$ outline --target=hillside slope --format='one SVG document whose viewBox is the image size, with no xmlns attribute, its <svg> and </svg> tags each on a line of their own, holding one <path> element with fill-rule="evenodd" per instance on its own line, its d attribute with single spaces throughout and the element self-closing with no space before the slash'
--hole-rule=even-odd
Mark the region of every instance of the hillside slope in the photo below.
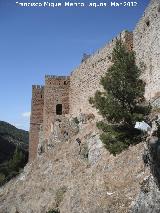
<svg viewBox="0 0 160 213">
<path fill-rule="evenodd" d="M 12 178 L 18 174 L 19 174 L 20 169 L 24 167 L 26 164 L 28 160 L 28 150 L 29 134 L 27 131 L 19 129 L 8 123 L 3 121 L 0 121 L 0 186 L 7 182 Z"/>
<path fill-rule="evenodd" d="M 110 212 L 115 213 L 123 213 L 128 212 L 130 205 L 140 190 L 140 183 L 148 173 L 144 169 L 142 159 L 143 147 L 143 143 L 142 143 L 130 148 L 119 155 L 115 157 L 107 152 L 99 139 L 98 133 L 94 123 L 85 124 L 85 125 L 80 129 L 79 133 L 70 140 L 63 142 L 54 143 L 53 141 L 54 146 L 40 156 L 34 161 L 26 166 L 22 174 L 1 188 L 0 193 L 0 213 L 20 212 L 23 213 L 42 213 L 59 208 L 60 213 L 106 213 Z M 80 147 L 76 141 L 76 137 L 81 138 L 81 152 Z"/>
<path fill-rule="evenodd" d="M 16 146 L 19 146 L 22 151 L 27 153 L 28 151 L 29 134 L 27 131 L 19 129 L 12 125 L 6 122 L 2 121 L 0 121 L 0 164 L 5 161 L 8 161 L 12 157 L 14 152 L 16 148 Z"/>
</svg>

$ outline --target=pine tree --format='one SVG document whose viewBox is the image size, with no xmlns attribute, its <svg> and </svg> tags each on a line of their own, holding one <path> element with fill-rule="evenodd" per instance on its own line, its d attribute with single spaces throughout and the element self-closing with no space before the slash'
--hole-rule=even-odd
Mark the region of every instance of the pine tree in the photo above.
<svg viewBox="0 0 160 213">
<path fill-rule="evenodd" d="M 104 144 L 109 151 L 114 154 L 120 153 L 123 149 L 127 148 L 131 144 L 135 144 L 141 142 L 141 131 L 134 129 L 135 122 L 145 120 L 150 111 L 150 105 L 144 105 L 145 97 L 144 99 L 145 84 L 140 78 L 141 71 L 137 66 L 135 60 L 135 52 L 127 50 L 120 40 L 118 40 L 114 49 L 112 53 L 112 60 L 113 64 L 107 71 L 104 77 L 101 78 L 100 84 L 103 86 L 104 90 L 103 92 L 97 91 L 93 97 L 89 100 L 93 107 L 97 108 L 99 112 L 102 116 L 103 120 L 97 123 L 98 128 L 102 130 L 101 139 Z"/>
</svg>

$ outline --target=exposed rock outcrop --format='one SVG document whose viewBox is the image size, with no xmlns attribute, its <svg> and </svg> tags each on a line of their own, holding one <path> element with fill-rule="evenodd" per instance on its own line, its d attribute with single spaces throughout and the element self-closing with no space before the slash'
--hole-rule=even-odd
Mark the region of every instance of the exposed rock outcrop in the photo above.
<svg viewBox="0 0 160 213">
<path fill-rule="evenodd" d="M 137 199 L 132 204 L 131 213 L 141 213 L 145 212 L 150 213 L 156 213 L 160 212 L 160 131 L 160 120 L 158 116 L 157 116 L 153 118 L 151 131 L 148 132 L 149 135 L 146 140 L 145 152 L 143 156 L 144 156 L 144 163 L 149 167 L 150 171 L 149 176 L 144 179 L 141 184 L 141 191 L 137 197 Z"/>
<path fill-rule="evenodd" d="M 142 182 L 141 192 L 140 193 L 135 202 L 132 203 L 133 207 L 131 210 L 131 213 L 146 213 L 144 212 L 151 213 L 159 213 L 160 211 L 160 192 L 158 187 L 154 180 L 153 176 L 151 175 Z"/>
<path fill-rule="evenodd" d="M 131 147 L 116 157 L 113 156 L 108 153 L 99 139 L 98 133 L 94 122 L 90 121 L 82 125 L 77 135 L 75 135 L 69 140 L 60 143 L 56 143 L 54 147 L 48 151 L 44 153 L 30 164 L 27 165 L 21 175 L 11 181 L 0 189 L 0 213 L 7 213 L 15 212 L 24 213 L 44 213 L 51 209 L 59 209 L 61 213 L 105 213 L 109 212 L 116 213 L 123 213 L 128 212 L 130 206 L 140 191 L 139 184 L 148 174 L 148 170 L 144 171 L 144 168 L 141 156 L 143 152 L 143 143 L 133 147 Z M 76 138 L 80 138 L 81 143 L 80 145 L 76 142 Z"/>
</svg>

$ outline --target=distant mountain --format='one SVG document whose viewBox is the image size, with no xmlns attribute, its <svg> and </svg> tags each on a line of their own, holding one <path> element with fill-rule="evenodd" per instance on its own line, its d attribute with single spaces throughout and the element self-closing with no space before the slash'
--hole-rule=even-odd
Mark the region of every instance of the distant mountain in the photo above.
<svg viewBox="0 0 160 213">
<path fill-rule="evenodd" d="M 24 130 L 19 129 L 12 125 L 6 122 L 2 121 L 0 121 L 0 186 L 4 184 L 19 173 L 21 169 L 25 166 L 28 160 L 28 158 L 29 132 Z"/>
<path fill-rule="evenodd" d="M 0 121 L 0 163 L 7 161 L 12 157 L 14 152 L 16 148 L 17 145 L 21 151 L 22 150 L 23 153 L 28 154 L 28 149 L 29 135 L 28 131 L 23 130 L 19 129 L 12 125 L 6 122 L 2 121 Z"/>
</svg>

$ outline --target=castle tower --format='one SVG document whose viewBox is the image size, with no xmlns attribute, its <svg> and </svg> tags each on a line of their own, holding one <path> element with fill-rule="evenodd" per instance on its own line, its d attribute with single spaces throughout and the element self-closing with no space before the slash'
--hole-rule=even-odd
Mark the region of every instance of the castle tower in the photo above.
<svg viewBox="0 0 160 213">
<path fill-rule="evenodd" d="M 39 132 L 40 126 L 43 122 L 43 116 L 44 98 L 44 87 L 39 85 L 33 85 L 32 88 L 32 97 L 31 112 L 30 125 L 29 142 L 29 161 L 32 161 L 36 156 L 38 143 L 39 141 Z"/>
<path fill-rule="evenodd" d="M 45 136 L 45 139 L 47 139 L 51 131 L 53 123 L 57 118 L 61 119 L 62 116 L 69 113 L 69 95 L 70 81 L 70 77 L 66 76 L 54 76 L 46 75 L 45 78 L 44 100 L 44 105 L 43 124 L 43 128 Z"/>
</svg>

